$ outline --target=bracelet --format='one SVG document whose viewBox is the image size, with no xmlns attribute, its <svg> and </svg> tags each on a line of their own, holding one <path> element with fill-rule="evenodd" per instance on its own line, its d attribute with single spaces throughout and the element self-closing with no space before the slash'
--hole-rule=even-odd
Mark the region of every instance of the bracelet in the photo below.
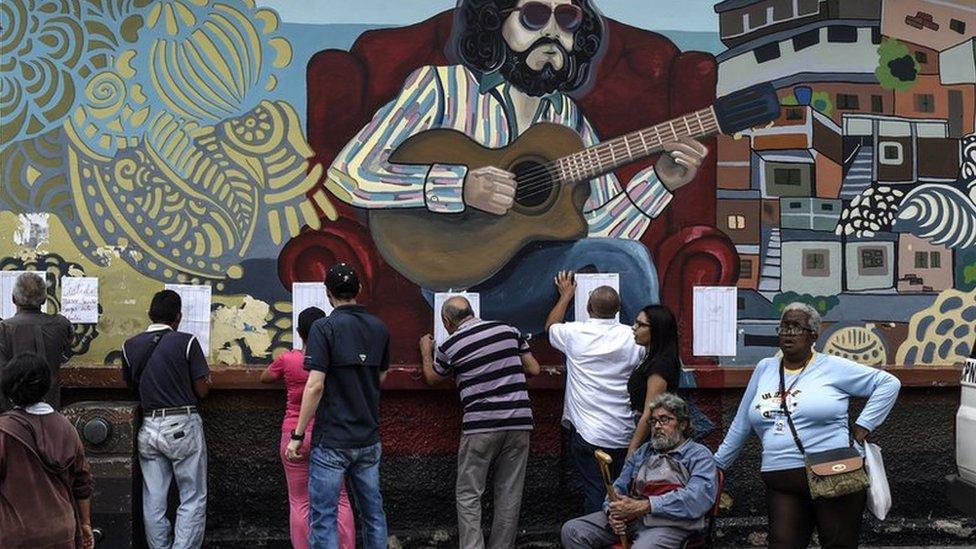
<svg viewBox="0 0 976 549">
<path fill-rule="evenodd" d="M 299 434 L 297 434 L 295 430 L 291 431 L 290 439 L 293 441 L 303 441 L 305 437 L 305 433 Z"/>
</svg>

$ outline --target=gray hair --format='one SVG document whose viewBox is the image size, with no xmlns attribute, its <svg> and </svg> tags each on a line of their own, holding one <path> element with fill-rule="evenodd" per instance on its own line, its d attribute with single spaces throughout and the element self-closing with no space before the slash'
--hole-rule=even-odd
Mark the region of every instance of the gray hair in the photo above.
<svg viewBox="0 0 976 549">
<path fill-rule="evenodd" d="M 648 411 L 651 412 L 659 408 L 663 408 L 674 416 L 677 420 L 679 425 L 685 421 L 685 426 L 682 430 L 683 435 L 687 438 L 691 437 L 693 430 L 690 414 L 689 406 L 683 399 L 671 393 L 662 393 L 652 399 L 648 405 Z"/>
<path fill-rule="evenodd" d="M 453 296 L 443 303 L 441 313 L 446 322 L 457 325 L 462 321 L 475 315 L 469 301 L 462 296 Z"/>
<path fill-rule="evenodd" d="M 18 276 L 12 290 L 12 299 L 15 305 L 19 307 L 37 309 L 41 308 L 45 304 L 47 291 L 45 279 L 31 272 L 27 272 Z"/>
<path fill-rule="evenodd" d="M 784 309 L 781 318 L 791 311 L 798 311 L 806 315 L 807 317 L 809 328 L 818 334 L 821 334 L 822 319 L 819 313 L 815 308 L 808 304 L 800 302 L 794 302 L 787 305 Z"/>
</svg>

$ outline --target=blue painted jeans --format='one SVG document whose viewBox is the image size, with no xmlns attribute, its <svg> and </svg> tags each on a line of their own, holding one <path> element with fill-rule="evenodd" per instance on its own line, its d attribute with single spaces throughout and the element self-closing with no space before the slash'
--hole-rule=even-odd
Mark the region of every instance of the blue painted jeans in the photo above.
<svg viewBox="0 0 976 549">
<path fill-rule="evenodd" d="M 597 273 L 620 273 L 621 322 L 631 324 L 640 309 L 647 305 L 659 303 L 659 286 L 656 272 L 649 252 L 643 244 L 637 241 L 615 238 L 585 238 L 574 242 L 546 242 L 531 244 L 503 270 L 488 280 L 469 290 L 480 293 L 481 318 L 501 321 L 516 327 L 525 334 L 539 334 L 543 332 L 545 318 L 559 296 L 552 279 L 562 270 Z M 429 304 L 433 304 L 433 292 L 423 289 L 424 296 Z M 566 321 L 572 320 L 573 311 L 570 307 Z"/>
<path fill-rule="evenodd" d="M 337 518 L 337 511 L 343 476 L 349 481 L 351 489 L 349 495 L 355 508 L 361 515 L 361 520 L 357 522 L 360 532 L 363 548 L 368 549 L 385 549 L 387 545 L 387 525 L 380 488 L 379 470 L 382 445 L 378 442 L 372 445 L 360 448 L 331 448 L 314 445 L 310 457 L 309 484 L 310 523 L 309 544 L 312 549 L 335 549 L 339 548 Z"/>
</svg>

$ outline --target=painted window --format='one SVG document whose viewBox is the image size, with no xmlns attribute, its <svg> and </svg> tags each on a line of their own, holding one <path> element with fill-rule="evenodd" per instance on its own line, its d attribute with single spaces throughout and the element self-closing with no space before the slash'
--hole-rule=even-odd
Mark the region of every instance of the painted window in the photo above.
<svg viewBox="0 0 976 549">
<path fill-rule="evenodd" d="M 820 39 L 820 29 L 816 29 L 799 34 L 792 39 L 794 52 L 810 47 L 819 43 Z"/>
<path fill-rule="evenodd" d="M 931 113 L 935 111 L 935 99 L 933 94 L 915 94 L 916 109 L 918 112 Z"/>
<path fill-rule="evenodd" d="M 871 108 L 872 112 L 876 113 L 880 113 L 884 111 L 883 97 L 880 95 L 871 95 Z"/>
<path fill-rule="evenodd" d="M 839 92 L 836 96 L 836 105 L 838 109 L 848 109 L 855 110 L 859 109 L 859 99 L 857 95 L 849 94 L 841 94 Z"/>
<path fill-rule="evenodd" d="M 749 259 L 740 259 L 739 266 L 739 279 L 748 279 L 752 277 L 753 260 Z M 743 301 L 743 306 L 740 306 L 740 310 L 744 305 L 744 298 L 738 298 Z"/>
<path fill-rule="evenodd" d="M 929 256 L 927 252 L 915 252 L 915 268 L 920 268 L 927 269 L 929 266 L 929 261 L 928 263 Z"/>
<path fill-rule="evenodd" d="M 962 21 L 955 19 L 951 19 L 949 25 L 950 29 L 960 34 L 964 34 L 966 29 L 966 23 Z"/>
<path fill-rule="evenodd" d="M 800 186 L 802 182 L 802 174 L 800 168 L 774 168 L 774 183 L 777 185 L 796 186 Z"/>
<path fill-rule="evenodd" d="M 887 254 L 885 248 L 881 247 L 864 247 L 860 248 L 859 255 L 858 273 L 863 276 L 868 276 L 885 275 L 888 273 L 887 264 Z"/>
<path fill-rule="evenodd" d="M 857 43 L 857 27 L 849 26 L 832 26 L 828 28 L 828 42 L 841 43 Z"/>
<path fill-rule="evenodd" d="M 875 26 L 871 28 L 871 38 L 872 44 L 876 44 L 876 45 L 881 43 L 881 36 L 880 27 Z"/>
<path fill-rule="evenodd" d="M 878 160 L 880 164 L 891 165 L 902 165 L 904 156 L 902 144 L 897 142 L 886 141 L 879 143 L 881 154 Z"/>
<path fill-rule="evenodd" d="M 754 51 L 754 55 L 758 63 L 763 63 L 780 57 L 780 49 L 778 41 L 773 43 L 758 47 Z"/>
<path fill-rule="evenodd" d="M 727 224 L 729 229 L 734 230 L 740 230 L 745 229 L 746 223 L 745 216 L 741 215 L 729 215 L 727 219 Z"/>
<path fill-rule="evenodd" d="M 930 261 L 929 262 L 930 268 L 941 268 L 941 253 L 937 251 L 931 251 L 929 257 Z"/>
<path fill-rule="evenodd" d="M 788 108 L 786 118 L 788 120 L 803 120 L 803 110 L 800 108 Z"/>
<path fill-rule="evenodd" d="M 928 62 L 928 58 L 926 52 L 918 51 L 916 51 L 914 55 L 914 56 L 916 60 L 919 64 L 927 64 Z"/>
<path fill-rule="evenodd" d="M 829 250 L 825 249 L 810 249 L 803 251 L 803 260 L 802 275 L 812 277 L 825 277 L 830 275 L 829 268 Z"/>
<path fill-rule="evenodd" d="M 822 203 L 821 206 L 821 210 L 824 211 L 834 211 L 834 204 L 830 203 Z"/>
</svg>

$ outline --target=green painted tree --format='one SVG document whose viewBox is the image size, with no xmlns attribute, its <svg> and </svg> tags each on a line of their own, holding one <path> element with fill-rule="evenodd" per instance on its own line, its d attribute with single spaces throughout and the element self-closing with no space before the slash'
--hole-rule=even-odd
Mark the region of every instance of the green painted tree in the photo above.
<svg viewBox="0 0 976 549">
<path fill-rule="evenodd" d="M 909 51 L 908 47 L 897 40 L 884 37 L 878 49 L 879 59 L 875 74 L 881 86 L 886 89 L 905 91 L 912 88 L 915 84 L 918 76 L 919 65 Z"/>
</svg>

